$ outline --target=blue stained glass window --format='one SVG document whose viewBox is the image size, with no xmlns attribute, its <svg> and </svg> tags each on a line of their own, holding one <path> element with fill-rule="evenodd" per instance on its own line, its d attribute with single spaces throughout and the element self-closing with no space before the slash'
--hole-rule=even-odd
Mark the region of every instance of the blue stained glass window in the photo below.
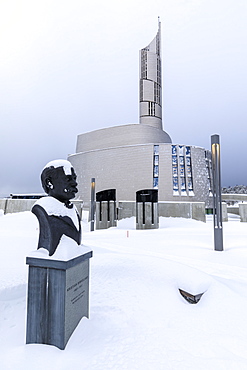
<svg viewBox="0 0 247 370">
<path fill-rule="evenodd" d="M 185 149 L 186 156 L 190 156 L 191 154 L 191 148 L 188 146 L 186 146 Z"/>
<path fill-rule="evenodd" d="M 154 155 L 154 165 L 158 165 L 159 163 L 159 156 L 158 155 Z"/>
<path fill-rule="evenodd" d="M 181 190 L 186 190 L 186 187 L 185 178 L 183 177 L 180 178 Z"/>
<path fill-rule="evenodd" d="M 188 167 L 189 166 L 191 165 L 191 158 L 190 157 L 186 157 L 186 161 Z"/>
<path fill-rule="evenodd" d="M 178 176 L 178 168 L 175 166 L 172 167 L 173 172 L 173 176 Z"/>
<path fill-rule="evenodd" d="M 189 191 L 193 190 L 193 185 L 191 179 L 188 179 L 188 187 Z"/>
<path fill-rule="evenodd" d="M 158 185 L 159 167 L 159 145 L 154 145 L 153 150 L 153 187 L 157 189 L 158 189 Z"/>
<path fill-rule="evenodd" d="M 176 166 L 177 166 L 177 156 L 173 155 L 175 156 L 172 156 L 172 164 Z"/>
<path fill-rule="evenodd" d="M 154 155 L 158 155 L 159 153 L 159 145 L 154 145 Z"/>
<path fill-rule="evenodd" d="M 154 168 L 154 177 L 158 177 L 159 169 L 158 165 L 155 165 Z"/>
<path fill-rule="evenodd" d="M 154 178 L 153 179 L 153 186 L 154 188 L 158 188 L 158 177 Z"/>
<path fill-rule="evenodd" d="M 173 190 L 178 190 L 178 178 L 174 177 L 173 180 Z"/>
<path fill-rule="evenodd" d="M 192 175 L 191 152 L 191 146 L 176 145 L 172 145 L 172 165 L 173 187 L 173 195 L 193 195 L 193 183 Z"/>
<path fill-rule="evenodd" d="M 176 155 L 177 153 L 177 147 L 174 145 L 172 145 L 172 155 Z"/>
</svg>

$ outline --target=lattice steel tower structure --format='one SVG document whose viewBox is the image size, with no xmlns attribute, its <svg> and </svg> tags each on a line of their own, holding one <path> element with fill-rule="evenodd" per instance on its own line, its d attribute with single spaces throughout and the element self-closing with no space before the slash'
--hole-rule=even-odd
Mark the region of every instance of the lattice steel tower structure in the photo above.
<svg viewBox="0 0 247 370">
<path fill-rule="evenodd" d="M 144 48 L 140 50 L 140 69 L 139 67 L 140 75 L 140 110 L 139 108 L 140 115 L 139 124 L 146 124 L 158 128 L 162 130 L 162 103 L 161 60 L 161 24 L 159 20 L 158 25 L 158 30 L 157 34 L 150 44 Z"/>
</svg>

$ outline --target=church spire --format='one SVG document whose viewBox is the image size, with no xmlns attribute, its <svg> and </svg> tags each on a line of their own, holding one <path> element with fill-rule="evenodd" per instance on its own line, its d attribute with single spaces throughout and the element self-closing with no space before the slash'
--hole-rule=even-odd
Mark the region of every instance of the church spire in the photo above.
<svg viewBox="0 0 247 370">
<path fill-rule="evenodd" d="M 140 124 L 146 124 L 157 128 L 162 129 L 162 98 L 161 91 L 162 93 L 161 82 L 161 23 L 158 16 L 158 31 L 155 37 L 148 46 L 140 50 L 140 121 L 139 119 Z"/>
</svg>

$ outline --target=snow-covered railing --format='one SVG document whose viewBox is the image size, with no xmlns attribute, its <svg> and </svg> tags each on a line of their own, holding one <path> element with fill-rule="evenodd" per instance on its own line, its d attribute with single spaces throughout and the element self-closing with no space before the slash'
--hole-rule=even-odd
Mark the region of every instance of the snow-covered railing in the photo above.
<svg viewBox="0 0 247 370">
<path fill-rule="evenodd" d="M 238 202 L 243 201 L 247 201 L 247 194 L 243 194 L 227 193 L 223 193 L 222 196 L 221 195 L 223 201 L 233 201 Z"/>
</svg>

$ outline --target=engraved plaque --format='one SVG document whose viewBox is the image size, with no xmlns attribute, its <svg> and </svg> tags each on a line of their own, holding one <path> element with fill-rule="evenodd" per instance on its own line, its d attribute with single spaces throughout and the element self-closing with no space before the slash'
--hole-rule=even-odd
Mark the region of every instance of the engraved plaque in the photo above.
<svg viewBox="0 0 247 370">
<path fill-rule="evenodd" d="M 88 317 L 89 287 L 89 261 L 87 260 L 71 268 L 66 271 L 66 281 L 65 304 L 65 342 L 66 342 L 83 316 Z"/>
</svg>

